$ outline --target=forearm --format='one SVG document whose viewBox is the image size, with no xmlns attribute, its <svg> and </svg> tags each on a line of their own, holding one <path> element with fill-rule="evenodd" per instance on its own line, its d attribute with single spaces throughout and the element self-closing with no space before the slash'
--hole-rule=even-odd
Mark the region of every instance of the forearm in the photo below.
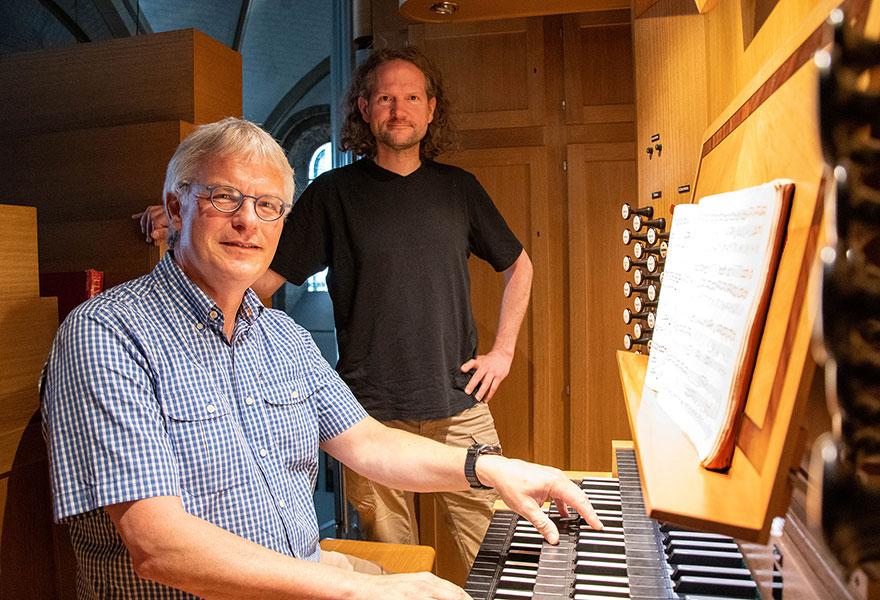
<svg viewBox="0 0 880 600">
<path fill-rule="evenodd" d="M 458 491 L 468 489 L 469 485 L 463 472 L 467 449 L 449 447 L 409 433 L 389 428 L 367 416 L 344 432 L 322 444 L 322 448 L 343 463 L 369 479 L 396 489 L 425 492 L 436 491 Z M 568 516 L 568 507 L 572 507 L 593 527 L 602 527 L 583 491 L 564 476 L 560 470 L 510 459 L 496 455 L 484 455 L 476 461 L 476 475 L 484 485 L 496 488 L 501 498 L 514 510 L 531 521 L 552 544 L 558 539 L 558 531 L 541 509 L 541 505 L 548 497 L 552 497 L 563 515 Z"/>
<path fill-rule="evenodd" d="M 467 489 L 468 484 L 463 472 L 466 449 L 451 447 L 417 435 L 387 427 L 371 418 L 367 417 L 347 431 L 322 445 L 323 449 L 360 474 L 387 487 L 419 492 L 456 491 Z"/>
<path fill-rule="evenodd" d="M 285 278 L 271 269 L 268 269 L 257 281 L 253 283 L 251 287 L 258 296 L 262 299 L 268 299 L 286 282 Z"/>
<path fill-rule="evenodd" d="M 132 557 L 132 563 L 139 576 L 212 600 L 221 600 L 248 597 L 272 599 L 277 598 L 353 598 L 359 576 L 339 577 L 338 570 L 328 566 L 297 559 L 278 553 L 235 535 L 183 511 L 177 498 L 166 497 L 148 499 L 107 508 Z"/>
<path fill-rule="evenodd" d="M 491 350 L 501 352 L 512 357 L 515 351 L 517 337 L 529 303 L 533 270 L 532 264 L 524 249 L 520 256 L 511 267 L 505 271 L 506 282 L 502 300 L 497 333 Z"/>
</svg>

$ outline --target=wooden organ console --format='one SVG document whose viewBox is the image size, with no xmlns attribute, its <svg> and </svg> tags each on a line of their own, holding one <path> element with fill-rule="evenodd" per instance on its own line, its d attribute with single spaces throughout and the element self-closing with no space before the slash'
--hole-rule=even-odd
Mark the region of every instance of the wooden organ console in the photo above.
<svg viewBox="0 0 880 600">
<path fill-rule="evenodd" d="M 818 68 L 812 56 L 833 41 L 831 23 L 805 25 L 796 46 L 780 53 L 749 83 L 705 133 L 692 198 L 749 187 L 783 177 L 796 181 L 791 214 L 732 464 L 725 474 L 701 469 L 695 450 L 643 386 L 648 356 L 619 350 L 617 359 L 633 440 L 633 450 L 616 449 L 618 478 L 585 478 L 581 483 L 607 528 L 594 532 L 578 520 L 563 520 L 551 512 L 560 529 L 560 544 L 550 547 L 529 524 L 506 510 L 496 513 L 465 587 L 475 600 L 528 598 L 594 600 L 617 598 L 701 600 L 733 598 L 819 600 L 863 600 L 880 598 L 880 563 L 851 561 L 853 556 L 877 561 L 876 507 L 837 503 L 865 513 L 863 518 L 845 518 L 824 526 L 834 552 L 823 541 L 822 524 L 808 518 L 809 471 L 809 447 L 828 422 L 820 373 L 810 351 L 818 311 L 816 293 L 811 287 L 825 240 L 825 200 L 831 178 L 823 160 L 818 121 Z M 869 108 L 866 119 L 876 141 L 877 95 L 860 99 Z M 626 205 L 622 216 L 651 220 L 660 216 Z M 624 320 L 649 317 L 642 303 L 625 312 Z M 848 6 L 858 17 L 863 19 L 865 6 L 853 1 Z M 858 156 L 877 159 L 876 143 Z M 869 197 L 873 217 L 879 214 L 875 191 Z M 624 234 L 624 243 L 639 239 L 640 233 Z M 645 282 L 636 282 L 640 293 L 649 293 Z M 861 172 L 876 175 L 876 165 Z M 625 270 L 641 263 L 625 261 Z M 876 45 L 870 51 L 876 67 Z M 849 540 L 849 550 L 837 547 Z M 857 523 L 870 526 L 858 532 Z"/>
</svg>

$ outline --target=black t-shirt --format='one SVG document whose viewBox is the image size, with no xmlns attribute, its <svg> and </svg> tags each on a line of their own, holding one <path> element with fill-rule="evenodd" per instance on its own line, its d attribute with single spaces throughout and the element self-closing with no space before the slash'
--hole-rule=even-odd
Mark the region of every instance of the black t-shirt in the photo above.
<svg viewBox="0 0 880 600">
<path fill-rule="evenodd" d="M 471 309 L 468 258 L 471 253 L 489 262 L 497 272 L 509 268 L 519 256 L 523 248 L 475 177 L 460 168 L 429 161 L 407 177 L 383 169 L 367 158 L 321 175 L 302 193 L 286 223 L 272 268 L 294 284 L 301 284 L 311 275 L 329 265 L 327 284 L 333 304 L 340 358 L 336 369 L 369 413 L 377 419 L 431 420 L 452 416 L 472 406 L 476 401 L 463 391 L 471 375 L 460 371 L 460 365 L 477 355 L 477 332 Z"/>
</svg>

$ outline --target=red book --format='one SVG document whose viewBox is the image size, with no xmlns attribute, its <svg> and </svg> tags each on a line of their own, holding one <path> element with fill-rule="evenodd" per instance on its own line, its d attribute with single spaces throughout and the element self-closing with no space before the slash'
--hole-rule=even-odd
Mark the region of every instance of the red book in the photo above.
<svg viewBox="0 0 880 600">
<path fill-rule="evenodd" d="M 86 300 L 99 294 L 103 289 L 103 271 L 89 269 L 84 271 L 43 273 L 40 274 L 40 296 L 54 296 L 58 298 L 58 312 L 59 324 L 77 306 Z"/>
</svg>

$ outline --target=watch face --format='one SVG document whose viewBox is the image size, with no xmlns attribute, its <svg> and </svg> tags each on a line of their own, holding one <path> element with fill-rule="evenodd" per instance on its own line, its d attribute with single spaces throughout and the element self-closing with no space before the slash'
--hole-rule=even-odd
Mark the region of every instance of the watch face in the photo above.
<svg viewBox="0 0 880 600">
<path fill-rule="evenodd" d="M 498 446 L 487 444 L 479 444 L 477 450 L 477 455 L 492 454 L 501 454 L 502 450 L 500 446 Z"/>
</svg>

